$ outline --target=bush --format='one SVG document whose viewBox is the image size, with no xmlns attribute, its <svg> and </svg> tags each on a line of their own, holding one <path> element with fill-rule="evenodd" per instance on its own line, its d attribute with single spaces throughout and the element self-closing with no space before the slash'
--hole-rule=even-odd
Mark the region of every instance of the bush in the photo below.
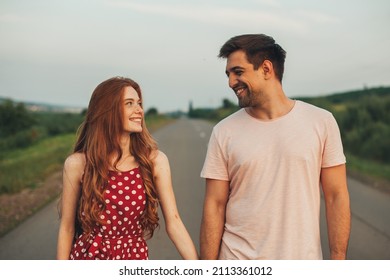
<svg viewBox="0 0 390 280">
<path fill-rule="evenodd" d="M 71 133 L 76 132 L 78 128 L 81 124 L 84 118 L 83 114 L 65 113 L 41 112 L 39 113 L 35 113 L 34 115 L 40 125 L 46 129 L 48 136 L 54 136 L 67 133 Z"/>
<path fill-rule="evenodd" d="M 348 152 L 366 159 L 374 160 L 378 162 L 386 163 L 390 163 L 390 147 L 389 143 L 390 135 L 390 96 L 377 96 L 369 95 L 361 98 L 361 101 L 346 106 L 346 108 L 343 112 L 339 112 L 335 115 L 339 124 L 344 143 L 345 150 Z"/>
<path fill-rule="evenodd" d="M 10 100 L 7 100 L 0 104 L 0 136 L 1 138 L 10 136 L 27 129 L 36 123 L 36 121 L 33 117 L 31 113 L 26 110 L 25 106 L 21 103 L 15 103 Z"/>
<path fill-rule="evenodd" d="M 3 156 L 3 154 L 10 150 L 27 147 L 47 137 L 47 132 L 44 127 L 37 126 L 32 127 L 32 128 L 18 132 L 14 134 L 7 137 L 0 138 L 0 160 Z"/>
</svg>

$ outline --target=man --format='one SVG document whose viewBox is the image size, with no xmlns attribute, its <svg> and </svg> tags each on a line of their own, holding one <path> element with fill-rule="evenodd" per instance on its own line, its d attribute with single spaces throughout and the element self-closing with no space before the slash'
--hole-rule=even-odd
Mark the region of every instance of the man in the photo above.
<svg viewBox="0 0 390 280">
<path fill-rule="evenodd" d="M 227 41 L 220 50 L 219 57 L 227 58 L 226 72 L 230 86 L 236 95 L 241 109 L 220 122 L 214 127 L 209 143 L 207 154 L 201 175 L 206 181 L 206 190 L 201 229 L 201 259 L 322 259 L 319 218 L 320 212 L 320 182 L 324 193 L 331 259 L 345 259 L 350 233 L 350 212 L 349 197 L 346 180 L 345 158 L 339 131 L 337 124 L 331 113 L 303 102 L 289 99 L 283 91 L 282 82 L 286 52 L 270 37 L 262 34 L 236 36 Z"/>
</svg>

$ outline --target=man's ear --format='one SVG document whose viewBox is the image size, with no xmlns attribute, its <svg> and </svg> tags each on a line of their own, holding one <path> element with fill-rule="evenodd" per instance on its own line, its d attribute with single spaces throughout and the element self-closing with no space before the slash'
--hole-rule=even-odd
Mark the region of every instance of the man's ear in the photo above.
<svg viewBox="0 0 390 280">
<path fill-rule="evenodd" d="M 273 65 L 271 61 L 269 60 L 264 60 L 263 64 L 262 62 L 261 68 L 262 68 L 265 79 L 269 79 L 274 73 Z"/>
</svg>

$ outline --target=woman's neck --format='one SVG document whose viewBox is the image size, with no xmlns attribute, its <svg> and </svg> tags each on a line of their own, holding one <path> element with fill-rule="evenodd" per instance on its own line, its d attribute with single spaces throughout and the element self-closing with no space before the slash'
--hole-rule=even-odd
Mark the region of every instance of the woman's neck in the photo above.
<svg viewBox="0 0 390 280">
<path fill-rule="evenodd" d="M 122 153 L 122 157 L 129 156 L 131 155 L 130 151 L 130 147 L 131 141 L 130 135 L 126 134 L 127 135 L 123 135 L 120 140 L 120 146 Z"/>
<path fill-rule="evenodd" d="M 135 160 L 133 156 L 130 151 L 130 145 L 131 141 L 130 139 L 130 135 L 123 135 L 120 140 L 121 156 L 115 152 L 114 153 L 110 158 L 110 162 L 113 169 L 124 170 L 128 170 L 134 167 L 135 163 Z"/>
</svg>

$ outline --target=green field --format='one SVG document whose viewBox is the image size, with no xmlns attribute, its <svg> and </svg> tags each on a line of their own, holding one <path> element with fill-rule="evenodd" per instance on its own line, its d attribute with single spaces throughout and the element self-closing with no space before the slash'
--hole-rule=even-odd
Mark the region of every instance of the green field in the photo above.
<svg viewBox="0 0 390 280">
<path fill-rule="evenodd" d="M 5 153 L 3 158 L 0 162 L 0 193 L 14 193 L 22 190 L 25 188 L 35 188 L 49 175 L 61 168 L 65 158 L 71 151 L 75 136 L 74 134 L 66 134 L 45 139 L 29 147 L 15 150 Z"/>
<path fill-rule="evenodd" d="M 44 138 L 26 147 L 4 150 L 1 152 L 0 163 L 0 202 L 1 206 L 0 211 L 0 237 L 8 232 L 35 212 L 54 199 L 57 198 L 61 191 L 60 184 L 60 178 L 56 179 L 56 185 L 51 186 L 47 180 L 61 172 L 65 158 L 72 152 L 74 143 L 76 139 L 76 133 L 74 132 Z M 162 115 L 156 115 L 148 117 L 147 122 L 148 129 L 152 132 L 165 125 L 175 120 Z"/>
<path fill-rule="evenodd" d="M 0 194 L 5 193 L 15 193 L 27 188 L 33 189 L 37 187 L 46 177 L 54 172 L 61 170 L 64 160 L 72 151 L 73 145 L 76 138 L 75 133 L 69 133 L 46 138 L 28 147 L 3 152 L 0 161 Z M 173 120 L 172 119 L 160 116 L 152 117 L 147 122 L 148 129 L 151 131 L 155 130 Z"/>
</svg>

